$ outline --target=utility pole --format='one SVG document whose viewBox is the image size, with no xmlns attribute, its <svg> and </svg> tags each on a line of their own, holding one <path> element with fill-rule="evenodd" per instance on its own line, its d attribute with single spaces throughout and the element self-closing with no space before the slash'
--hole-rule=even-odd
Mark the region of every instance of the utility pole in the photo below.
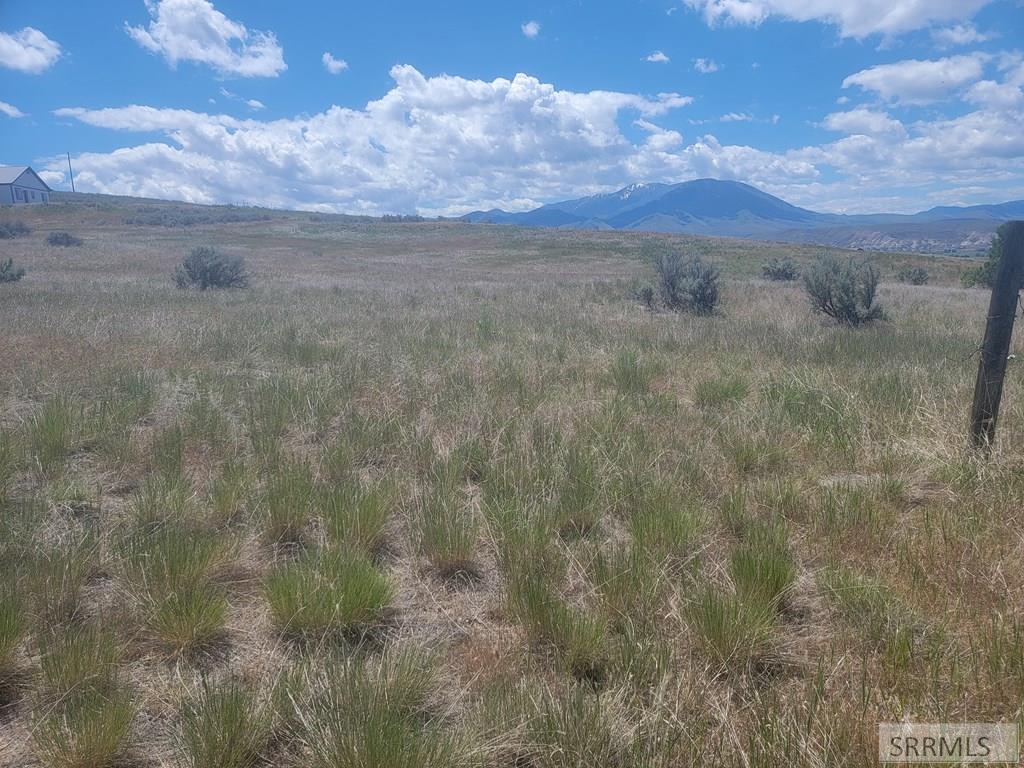
<svg viewBox="0 0 1024 768">
<path fill-rule="evenodd" d="M 75 191 L 74 178 L 73 173 L 69 151 L 67 154 L 67 158 L 69 169 L 69 174 L 73 194 Z"/>
<path fill-rule="evenodd" d="M 1001 226 L 999 232 L 1002 239 L 1002 250 L 994 281 L 989 307 L 971 414 L 970 434 L 972 445 L 976 448 L 989 449 L 994 437 L 1020 290 L 1024 285 L 1024 221 L 1012 221 Z"/>
</svg>

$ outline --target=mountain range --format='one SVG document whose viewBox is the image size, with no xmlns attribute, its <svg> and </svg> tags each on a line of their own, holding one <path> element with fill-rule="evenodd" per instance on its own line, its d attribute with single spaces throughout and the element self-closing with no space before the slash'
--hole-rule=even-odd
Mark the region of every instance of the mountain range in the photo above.
<svg viewBox="0 0 1024 768">
<path fill-rule="evenodd" d="M 976 253 L 986 250 L 998 224 L 1011 219 L 1024 219 L 1024 200 L 989 205 L 936 207 L 916 214 L 875 214 L 847 215 L 822 213 L 800 208 L 742 182 L 723 180 L 703 179 L 673 184 L 633 184 L 618 191 L 549 204 L 530 211 L 511 213 L 497 209 L 470 213 L 460 218 L 467 222 L 575 229 L 628 230 L 745 238 L 874 250 L 928 253 Z"/>
</svg>

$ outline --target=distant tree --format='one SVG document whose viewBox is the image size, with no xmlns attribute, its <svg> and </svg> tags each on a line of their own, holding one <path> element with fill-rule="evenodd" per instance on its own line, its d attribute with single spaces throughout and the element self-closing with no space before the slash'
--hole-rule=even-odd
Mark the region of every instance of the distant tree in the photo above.
<svg viewBox="0 0 1024 768">
<path fill-rule="evenodd" d="M 798 279 L 800 275 L 799 267 L 789 258 L 773 258 L 763 265 L 762 272 L 764 278 L 773 281 L 794 281 Z"/>
<path fill-rule="evenodd" d="M 896 276 L 901 282 L 908 283 L 912 285 L 924 285 L 928 283 L 930 277 L 928 271 L 922 267 L 907 267 L 900 270 Z"/>
<path fill-rule="evenodd" d="M 845 325 L 859 326 L 881 318 L 885 315 L 875 298 L 880 274 L 869 262 L 858 262 L 851 258 L 845 263 L 826 255 L 819 258 L 812 268 L 804 273 L 804 285 L 813 309 L 826 315 Z"/>
<path fill-rule="evenodd" d="M 25 274 L 25 269 L 19 266 L 15 266 L 12 259 L 10 257 L 5 261 L 0 261 L 0 283 L 12 283 L 21 280 Z"/>
<path fill-rule="evenodd" d="M 244 260 L 241 256 L 232 256 L 220 253 L 210 246 L 196 247 L 175 270 L 174 277 L 177 287 L 181 289 L 196 287 L 202 290 L 212 289 L 247 288 L 249 279 Z"/>
<path fill-rule="evenodd" d="M 979 287 L 990 288 L 994 285 L 998 266 L 1003 250 L 1003 237 L 1006 225 L 1004 224 L 997 231 L 991 242 L 990 247 L 983 264 L 965 271 L 961 276 L 961 281 L 964 287 Z"/>
<path fill-rule="evenodd" d="M 685 256 L 677 252 L 668 252 L 657 257 L 654 263 L 657 279 L 658 290 L 665 307 L 675 312 L 691 312 L 702 315 L 712 314 L 719 302 L 719 272 L 714 266 L 706 263 L 698 256 Z"/>
</svg>

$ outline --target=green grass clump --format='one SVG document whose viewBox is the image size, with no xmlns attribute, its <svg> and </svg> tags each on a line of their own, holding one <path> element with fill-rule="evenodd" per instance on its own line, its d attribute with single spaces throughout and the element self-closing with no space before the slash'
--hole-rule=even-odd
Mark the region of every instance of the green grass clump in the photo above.
<svg viewBox="0 0 1024 768">
<path fill-rule="evenodd" d="M 234 679 L 215 686 L 204 680 L 198 692 L 183 703 L 181 713 L 180 747 L 189 768 L 248 768 L 258 764 L 270 737 L 272 721 L 270 707 L 258 702 L 254 693 Z"/>
<path fill-rule="evenodd" d="M 656 610 L 660 601 L 665 574 L 646 554 L 634 548 L 621 548 L 606 552 L 598 551 L 591 565 L 593 582 L 610 616 L 613 626 L 625 631 L 639 625 L 647 626 L 656 619 Z"/>
<path fill-rule="evenodd" d="M 460 759 L 458 745 L 429 706 L 429 699 L 435 685 L 432 660 L 414 652 L 384 654 L 379 666 L 374 666 L 358 657 L 330 666 L 315 683 L 311 697 L 300 707 L 299 718 L 309 768 L 338 768 L 343 765 L 358 768 L 448 768 L 467 763 Z"/>
<path fill-rule="evenodd" d="M 114 768 L 125 756 L 136 708 L 131 696 L 119 690 L 108 694 L 91 693 L 75 700 L 72 704 L 58 707 L 47 714 L 34 728 L 35 752 L 48 768 Z"/>
<path fill-rule="evenodd" d="M 429 491 L 420 499 L 418 523 L 418 545 L 421 552 L 427 557 L 436 573 L 443 578 L 474 578 L 478 572 L 474 556 L 478 531 L 478 526 L 471 509 L 457 488 L 444 484 Z"/>
<path fill-rule="evenodd" d="M 877 580 L 863 576 L 843 567 L 828 567 L 821 573 L 821 582 L 825 591 L 843 618 L 863 636 L 871 647 L 882 652 L 886 658 L 898 666 L 904 666 L 909 662 L 919 646 L 929 638 L 936 639 L 937 635 L 910 606 L 906 605 L 888 586 Z"/>
<path fill-rule="evenodd" d="M 0 510 L 6 504 L 18 470 L 18 457 L 17 447 L 13 436 L 10 432 L 0 429 Z"/>
<path fill-rule="evenodd" d="M 754 603 L 759 601 L 775 609 L 782 605 L 796 577 L 796 570 L 788 544 L 786 531 L 783 526 L 762 524 L 749 530 L 743 542 L 733 551 L 729 566 L 729 570 L 738 595 L 744 600 Z"/>
<path fill-rule="evenodd" d="M 678 570 L 694 556 L 697 540 L 703 528 L 703 521 L 697 513 L 666 485 L 649 491 L 632 510 L 629 522 L 631 536 L 636 550 L 647 557 L 656 567 L 666 567 L 672 570 Z"/>
<path fill-rule="evenodd" d="M 161 475 L 171 481 L 183 477 L 184 466 L 185 433 L 180 424 L 175 423 L 166 427 L 157 434 L 151 447 L 151 458 L 154 469 Z"/>
<path fill-rule="evenodd" d="M 73 700 L 95 694 L 101 696 L 109 695 L 116 689 L 118 681 L 118 665 L 121 659 L 121 653 L 113 633 L 94 625 L 88 625 L 64 632 L 42 635 L 40 668 L 42 673 L 42 690 L 46 701 L 66 704 Z"/>
<path fill-rule="evenodd" d="M 262 502 L 264 517 L 264 540 L 273 543 L 294 543 L 302 540 L 313 513 L 314 492 L 312 475 L 308 466 L 297 462 L 286 462 L 273 471 L 265 485 Z"/>
<path fill-rule="evenodd" d="M 307 641 L 316 640 L 335 635 L 344 636 L 364 634 L 380 622 L 393 594 L 391 583 L 363 553 L 344 547 L 307 555 L 278 569 L 267 578 L 265 592 L 276 624 L 286 636 Z"/>
<path fill-rule="evenodd" d="M 701 380 L 696 386 L 694 392 L 694 399 L 697 406 L 708 410 L 719 409 L 732 403 L 741 401 L 748 395 L 749 385 L 745 380 L 736 376 L 724 376 L 716 378 Z"/>
<path fill-rule="evenodd" d="M 32 457 L 39 468 L 46 474 L 60 469 L 68 455 L 73 451 L 79 432 L 79 426 L 82 420 L 82 408 L 63 395 L 57 395 L 48 399 L 30 420 L 28 427 L 28 441 Z"/>
<path fill-rule="evenodd" d="M 71 623 L 80 618 L 83 609 L 82 594 L 87 579 L 96 566 L 97 543 L 94 536 L 86 535 L 66 548 L 44 550 L 35 554 L 28 565 L 25 592 L 29 607 L 37 627 L 48 629 L 60 625 Z"/>
<path fill-rule="evenodd" d="M 545 579 L 538 574 L 529 574 L 512 581 L 509 586 L 510 607 L 525 627 L 528 636 L 536 644 L 550 647 L 559 661 L 571 675 L 578 679 L 599 682 L 604 680 L 609 662 L 607 642 L 607 625 L 602 617 L 590 615 L 569 605 L 553 591 Z"/>
<path fill-rule="evenodd" d="M 221 637 L 228 603 L 222 589 L 214 581 L 215 572 L 230 565 L 234 553 L 229 539 L 182 523 L 169 522 L 154 530 L 139 530 L 125 540 L 121 550 L 128 584 L 135 593 L 146 624 L 158 644 L 171 657 L 185 656 L 211 648 Z"/>
<path fill-rule="evenodd" d="M 559 534 L 566 538 L 575 538 L 589 535 L 598 528 L 604 511 L 601 496 L 601 475 L 594 456 L 590 451 L 573 445 L 567 452 L 564 459 L 565 475 L 560 487 L 555 511 L 556 523 Z"/>
<path fill-rule="evenodd" d="M 125 758 L 136 709 L 132 696 L 122 687 L 119 668 L 120 652 L 112 633 L 96 626 L 85 626 L 72 631 L 42 635 L 40 716 L 33 728 L 35 751 L 45 765 L 57 768 L 112 768 Z"/>
<path fill-rule="evenodd" d="M 506 577 L 511 581 L 528 574 L 550 575 L 561 566 L 561 554 L 556 544 L 557 533 L 549 516 L 523 505 L 514 499 L 486 504 L 485 513 L 491 534 L 496 541 L 499 564 Z"/>
<path fill-rule="evenodd" d="M 360 549 L 369 554 L 376 555 L 383 549 L 386 539 L 386 526 L 391 515 L 392 499 L 388 489 L 379 486 L 366 490 L 351 480 L 332 487 L 324 494 L 321 504 L 325 528 L 332 543 L 338 546 L 346 546 Z"/>
<path fill-rule="evenodd" d="M 133 495 L 130 506 L 132 525 L 140 532 L 156 530 L 167 523 L 177 523 L 186 517 L 190 504 L 190 488 L 180 479 L 171 479 L 158 475 L 153 475 L 146 478 L 139 489 Z"/>
<path fill-rule="evenodd" d="M 696 640 L 709 659 L 724 672 L 745 671 L 766 662 L 772 650 L 775 633 L 775 618 L 772 608 L 759 599 L 747 599 L 737 594 L 727 594 L 708 587 L 685 608 L 686 618 Z"/>
<path fill-rule="evenodd" d="M 244 510 L 249 488 L 250 475 L 244 463 L 234 460 L 225 462 L 212 484 L 210 495 L 210 509 L 209 522 L 217 528 L 223 528 L 236 522 Z"/>
<path fill-rule="evenodd" d="M 609 375 L 612 383 L 617 393 L 622 396 L 635 396 L 649 394 L 655 375 L 660 371 L 658 367 L 652 364 L 642 361 L 636 353 L 630 350 L 622 350 L 616 356 L 611 365 Z"/>
<path fill-rule="evenodd" d="M 7 677 L 13 667 L 15 654 L 27 628 L 24 612 L 21 602 L 12 588 L 8 588 L 0 592 L 0 681 Z"/>
</svg>

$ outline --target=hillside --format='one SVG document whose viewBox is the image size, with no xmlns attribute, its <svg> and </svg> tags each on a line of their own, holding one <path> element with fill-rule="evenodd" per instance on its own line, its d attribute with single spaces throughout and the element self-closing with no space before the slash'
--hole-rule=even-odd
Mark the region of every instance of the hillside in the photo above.
<svg viewBox="0 0 1024 768">
<path fill-rule="evenodd" d="M 610 229 L 749 238 L 899 252 L 974 254 L 985 250 L 1000 222 L 1024 217 L 1024 201 L 965 207 L 938 207 L 913 215 L 890 214 L 844 215 L 821 213 L 794 206 L 742 182 L 701 179 L 677 184 L 634 184 L 616 192 L 546 205 L 532 211 L 513 213 L 496 210 L 468 214 L 462 219 L 474 223 L 514 224 L 519 226 L 588 229 Z"/>
</svg>

